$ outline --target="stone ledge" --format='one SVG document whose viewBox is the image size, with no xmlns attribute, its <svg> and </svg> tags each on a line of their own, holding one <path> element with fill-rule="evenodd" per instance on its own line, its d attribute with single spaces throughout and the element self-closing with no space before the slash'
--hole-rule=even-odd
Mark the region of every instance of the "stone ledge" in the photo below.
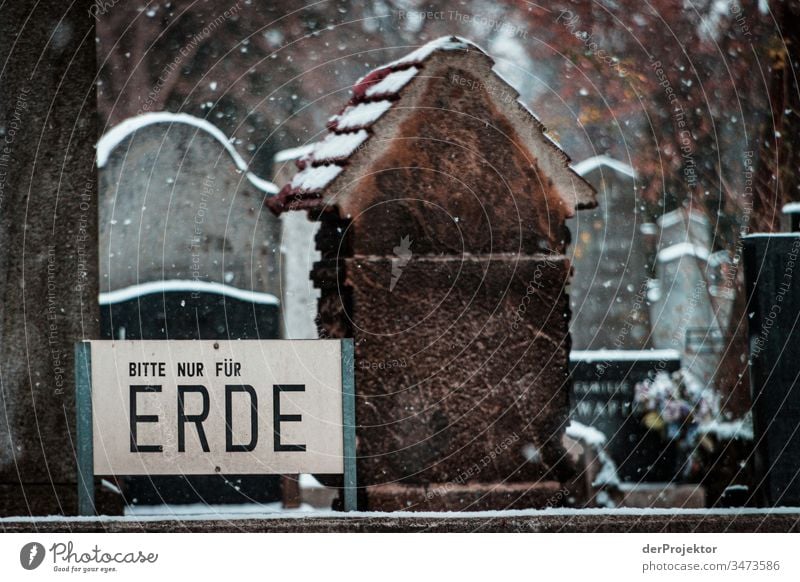
<svg viewBox="0 0 800 582">
<path fill-rule="evenodd" d="M 328 513 L 317 516 L 233 517 L 229 519 L 143 519 L 121 518 L 0 518 L 0 531 L 8 533 L 85 533 L 98 532 L 117 533 L 170 532 L 314 533 L 391 533 L 414 532 L 453 533 L 481 532 L 558 533 L 703 533 L 800 532 L 800 507 L 779 510 L 689 511 L 640 510 L 632 511 L 554 510 L 550 511 L 445 513 L 416 515 L 407 513 L 389 514 L 363 513 L 346 516 Z"/>
</svg>

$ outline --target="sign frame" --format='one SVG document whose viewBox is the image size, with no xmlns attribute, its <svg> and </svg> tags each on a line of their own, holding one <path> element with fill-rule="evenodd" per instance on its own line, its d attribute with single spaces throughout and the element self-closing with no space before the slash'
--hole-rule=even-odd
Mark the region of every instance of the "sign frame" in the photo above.
<svg viewBox="0 0 800 582">
<path fill-rule="evenodd" d="M 91 340 L 85 340 L 75 344 L 76 423 L 78 495 L 78 514 L 82 516 L 97 516 L 95 499 L 94 474 L 92 385 L 92 365 Z M 341 338 L 341 345 L 343 464 L 343 501 L 344 511 L 357 511 L 356 439 L 354 353 L 354 343 L 352 338 Z"/>
</svg>

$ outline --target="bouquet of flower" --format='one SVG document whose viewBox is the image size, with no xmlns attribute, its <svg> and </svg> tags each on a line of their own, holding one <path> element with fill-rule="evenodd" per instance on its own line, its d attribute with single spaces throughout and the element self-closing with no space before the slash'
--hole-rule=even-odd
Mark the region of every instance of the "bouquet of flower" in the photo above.
<svg viewBox="0 0 800 582">
<path fill-rule="evenodd" d="M 659 372 L 653 377 L 636 384 L 634 396 L 634 412 L 641 416 L 642 423 L 650 430 L 658 432 L 664 441 L 674 443 L 678 448 L 682 471 L 686 477 L 696 472 L 699 459 L 698 451 L 699 447 L 713 446 L 701 427 L 713 421 L 719 415 L 719 397 L 711 387 L 705 385 L 687 371 L 681 370 L 674 373 Z"/>
</svg>

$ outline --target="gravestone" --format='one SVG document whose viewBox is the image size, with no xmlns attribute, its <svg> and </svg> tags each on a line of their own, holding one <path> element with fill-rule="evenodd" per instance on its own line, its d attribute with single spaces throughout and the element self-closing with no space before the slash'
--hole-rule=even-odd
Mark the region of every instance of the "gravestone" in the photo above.
<svg viewBox="0 0 800 582">
<path fill-rule="evenodd" d="M 573 169 L 597 189 L 600 205 L 593 210 L 580 213 L 567 222 L 573 237 L 569 254 L 575 271 L 569 289 L 572 314 L 571 335 L 574 349 L 611 349 L 634 350 L 646 349 L 650 343 L 650 327 L 647 297 L 647 285 L 650 278 L 650 257 L 642 228 L 643 222 L 636 192 L 636 177 L 633 168 L 622 162 L 601 154 L 574 165 Z"/>
<path fill-rule="evenodd" d="M 660 436 L 647 430 L 633 409 L 636 384 L 655 377 L 658 372 L 673 373 L 680 369 L 680 353 L 674 350 L 605 350 L 587 351 L 575 350 L 570 354 L 572 388 L 571 397 L 571 419 L 598 430 L 606 436 L 606 451 L 617 467 L 617 474 L 623 482 L 658 481 L 670 481 L 675 473 L 674 449 L 664 445 Z"/>
<path fill-rule="evenodd" d="M 250 173 L 228 141 L 210 123 L 189 116 L 158 113 L 133 118 L 110 130 L 97 146 L 100 171 L 101 309 L 102 339 L 271 339 L 280 337 L 280 300 L 279 220 L 263 209 L 263 199 L 275 189 Z M 206 504 L 266 502 L 280 500 L 279 476 L 220 475 L 216 476 L 183 476 L 131 477 L 124 480 L 123 492 L 129 504 L 142 505 L 201 503 Z"/>
<path fill-rule="evenodd" d="M 240 167 L 243 163 L 227 140 L 207 121 L 189 116 L 157 113 L 137 116 L 108 131 L 98 143 L 98 164 L 100 168 L 100 249 L 101 291 L 106 292 L 153 281 L 177 280 L 219 283 L 250 291 L 280 294 L 279 260 L 280 222 L 262 207 L 264 200 L 275 188 Z"/>
<path fill-rule="evenodd" d="M 577 210 L 595 206 L 593 189 L 568 168 L 568 158 L 543 134 L 544 128 L 517 100 L 517 93 L 492 71 L 493 61 L 470 42 L 444 37 L 358 80 L 350 103 L 329 123 L 330 134 L 297 162 L 301 171 L 268 203 L 275 212 L 306 210 L 321 223 L 316 244 L 323 257 L 314 267 L 312 279 L 321 292 L 317 317 L 321 337 L 355 337 L 359 484 L 366 484 L 360 506 L 371 509 L 447 510 L 545 506 L 560 502 L 560 484 L 572 475 L 560 441 L 568 415 L 569 305 L 565 290 L 570 274 L 565 220 Z"/>
<path fill-rule="evenodd" d="M 800 502 L 800 397 L 800 289 L 800 233 L 774 235 L 756 234 L 744 237 L 745 276 L 748 294 L 750 362 L 754 439 L 756 454 L 755 470 L 757 494 L 761 502 L 768 506 L 797 506 Z"/>
<path fill-rule="evenodd" d="M 707 218 L 698 212 L 681 208 L 659 217 L 660 235 L 660 245 L 656 260 L 656 279 L 651 290 L 650 314 L 653 346 L 658 349 L 674 349 L 681 352 L 683 368 L 703 382 L 712 383 L 725 344 L 723 336 L 727 327 L 725 300 L 712 295 L 716 265 L 708 265 L 711 257 L 711 232 Z"/>
</svg>

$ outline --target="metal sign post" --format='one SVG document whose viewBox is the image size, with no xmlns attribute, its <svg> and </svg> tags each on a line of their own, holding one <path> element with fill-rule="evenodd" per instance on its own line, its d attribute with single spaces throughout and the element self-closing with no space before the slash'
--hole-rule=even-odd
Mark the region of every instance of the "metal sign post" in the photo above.
<svg viewBox="0 0 800 582">
<path fill-rule="evenodd" d="M 87 516 L 96 515 L 94 483 L 93 448 L 93 434 L 91 364 L 91 344 L 87 342 L 82 342 L 75 345 L 75 362 L 77 429 L 78 508 L 79 515 Z"/>
<path fill-rule="evenodd" d="M 357 487 L 355 419 L 355 391 L 354 368 L 354 343 L 352 338 L 342 340 L 342 369 L 343 429 L 344 472 L 343 476 L 344 484 L 344 511 L 357 511 Z"/>
<path fill-rule="evenodd" d="M 236 474 L 343 473 L 343 507 L 346 512 L 357 510 L 356 439 L 354 357 L 353 339 L 341 339 L 337 351 L 329 340 L 274 340 L 232 342 L 226 346 L 219 342 L 152 340 L 83 342 L 75 345 L 78 485 L 79 515 L 96 515 L 94 474 L 122 476 L 133 475 L 210 474 L 229 472 Z M 274 425 L 270 438 L 258 439 L 258 387 L 265 388 L 261 393 L 262 402 L 272 402 Z M 307 393 L 309 414 L 281 414 L 281 405 L 292 407 L 291 395 L 282 396 L 280 388 L 286 393 Z M 250 426 L 250 444 L 233 446 L 232 426 Z M 207 386 L 225 388 L 224 414 L 218 407 L 213 410 Z M 323 380 L 341 365 L 341 418 L 336 400 L 339 388 Z M 234 394 L 241 392 L 250 398 L 251 408 L 231 409 Z M 203 396 L 201 411 L 195 410 L 201 401 L 195 398 L 192 413 L 183 410 L 185 393 Z M 158 415 L 140 413 L 145 400 L 163 407 Z M 281 442 L 280 426 L 299 442 L 310 442 L 311 446 Z M 192 446 L 186 445 L 187 424 L 200 440 Z M 178 418 L 179 445 L 169 438 L 175 426 L 165 426 Z M 142 446 L 136 443 L 142 437 L 140 426 L 151 428 Z M 95 462 L 94 447 L 103 450 L 103 456 Z M 226 445 L 209 446 L 207 436 Z M 281 384 L 287 376 L 303 383 Z M 168 392 L 177 392 L 177 410 L 175 402 Z M 342 439 L 331 439 L 331 431 Z"/>
</svg>

